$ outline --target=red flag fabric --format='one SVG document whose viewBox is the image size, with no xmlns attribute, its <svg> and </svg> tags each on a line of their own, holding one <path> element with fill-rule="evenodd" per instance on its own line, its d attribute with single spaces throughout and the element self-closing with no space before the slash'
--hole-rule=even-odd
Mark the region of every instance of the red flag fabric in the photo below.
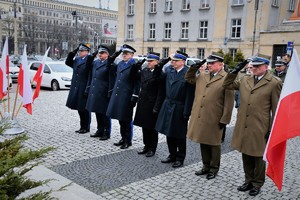
<svg viewBox="0 0 300 200">
<path fill-rule="evenodd" d="M 22 96 L 22 101 L 23 107 L 25 107 L 28 113 L 31 114 L 32 114 L 32 90 L 30 80 L 29 68 L 28 64 L 26 48 L 26 45 L 24 45 L 24 49 L 21 61 L 21 63 L 18 77 L 18 81 L 19 87 L 20 85 L 19 92 L 20 96 Z"/>
<path fill-rule="evenodd" d="M 50 49 L 50 46 L 45 53 L 44 57 L 43 55 L 42 64 L 41 62 L 40 66 L 37 71 L 33 79 L 36 83 L 36 87 L 35 91 L 33 95 L 33 102 L 39 95 L 40 89 L 43 75 L 44 67 L 48 53 Z"/>
<path fill-rule="evenodd" d="M 285 80 L 283 86 L 274 120 L 273 125 L 268 143 L 264 154 L 264 158 L 268 163 L 267 174 L 273 181 L 276 185 L 279 191 L 281 191 L 282 187 L 286 149 L 286 143 L 288 139 L 295 137 L 300 135 L 300 125 L 299 121 L 300 115 L 300 84 L 298 84 L 300 80 L 300 61 L 298 57 L 297 51 L 294 49 Z"/>
<path fill-rule="evenodd" d="M 2 54 L 2 56 L 0 64 L 0 99 L 4 99 L 3 98 L 7 93 L 7 89 L 8 85 L 7 76 L 9 73 L 9 62 L 8 45 L 8 38 L 7 36 L 3 47 Z"/>
</svg>

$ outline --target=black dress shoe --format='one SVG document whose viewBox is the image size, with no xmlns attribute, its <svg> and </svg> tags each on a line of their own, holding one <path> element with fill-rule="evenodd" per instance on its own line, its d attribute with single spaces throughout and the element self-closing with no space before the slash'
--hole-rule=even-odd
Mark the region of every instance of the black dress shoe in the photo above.
<svg viewBox="0 0 300 200">
<path fill-rule="evenodd" d="M 169 157 L 164 160 L 161 160 L 161 163 L 171 163 L 176 161 L 176 159 L 175 158 L 171 158 Z"/>
<path fill-rule="evenodd" d="M 261 190 L 260 187 L 254 187 L 249 191 L 249 195 L 251 196 L 255 196 L 259 194 Z"/>
<path fill-rule="evenodd" d="M 177 161 L 171 166 L 174 168 L 178 168 L 182 166 L 183 166 L 183 161 Z"/>
<path fill-rule="evenodd" d="M 102 141 L 110 139 L 110 136 L 106 135 L 102 135 L 104 136 L 100 136 L 100 140 L 102 140 Z"/>
<path fill-rule="evenodd" d="M 103 135 L 103 133 L 99 131 L 95 132 L 95 133 L 90 135 L 90 137 L 102 137 Z"/>
<path fill-rule="evenodd" d="M 245 191 L 251 190 L 253 187 L 252 183 L 244 183 L 244 184 L 238 187 L 237 190 L 240 191 L 244 192 Z"/>
<path fill-rule="evenodd" d="M 80 134 L 84 134 L 90 132 L 90 130 L 86 129 L 81 129 L 81 131 L 80 129 L 78 133 Z"/>
<path fill-rule="evenodd" d="M 144 147 L 141 151 L 138 151 L 138 154 L 146 154 L 148 151 L 148 149 Z"/>
<path fill-rule="evenodd" d="M 147 157 L 151 157 L 155 155 L 155 152 L 150 150 L 150 151 L 147 152 L 145 156 Z"/>
<path fill-rule="evenodd" d="M 121 146 L 126 142 L 122 139 L 118 142 L 113 144 L 116 146 Z"/>
<path fill-rule="evenodd" d="M 80 130 L 77 130 L 74 132 L 78 133 L 83 129 L 78 129 Z"/>
<path fill-rule="evenodd" d="M 196 173 L 194 174 L 198 176 L 207 174 L 210 172 L 207 170 L 201 169 L 201 170 L 194 172 Z"/>
<path fill-rule="evenodd" d="M 120 148 L 121 149 L 126 149 L 130 147 L 128 146 L 131 146 L 129 142 L 124 142 L 123 146 L 122 144 Z"/>
<path fill-rule="evenodd" d="M 209 172 L 206 177 L 208 180 L 212 179 L 216 177 L 216 173 L 212 172 Z"/>
</svg>

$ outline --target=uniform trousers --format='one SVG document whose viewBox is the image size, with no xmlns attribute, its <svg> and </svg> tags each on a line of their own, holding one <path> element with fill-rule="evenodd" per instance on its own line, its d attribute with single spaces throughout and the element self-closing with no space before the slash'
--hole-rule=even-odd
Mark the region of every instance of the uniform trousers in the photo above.
<svg viewBox="0 0 300 200">
<path fill-rule="evenodd" d="M 180 161 L 183 162 L 185 158 L 186 154 L 186 138 L 179 138 L 171 137 L 167 136 L 167 143 L 170 155 L 168 156 L 172 159 L 176 159 L 176 161 Z"/>
<path fill-rule="evenodd" d="M 120 121 L 119 119 L 120 129 L 121 136 L 123 140 L 131 143 L 133 134 L 132 127 L 133 129 L 132 125 L 132 121 Z"/>
<path fill-rule="evenodd" d="M 97 121 L 97 132 L 99 132 L 104 135 L 110 136 L 111 132 L 111 118 L 106 116 L 105 114 L 101 113 L 95 113 Z"/>
<path fill-rule="evenodd" d="M 214 145 L 216 146 L 204 144 L 200 144 L 201 154 L 202 155 L 203 169 L 205 171 L 213 172 L 214 173 L 218 173 L 220 167 L 221 151 L 221 146 L 219 145 Z"/>
<path fill-rule="evenodd" d="M 265 179 L 265 174 L 266 164 L 262 157 L 257 157 L 251 156 L 244 154 L 242 154 L 243 166 L 245 174 L 245 182 L 247 183 L 251 183 L 256 187 L 261 187 L 264 185 Z"/>
<path fill-rule="evenodd" d="M 85 110 L 81 111 L 83 110 L 78 110 L 78 112 L 80 119 L 80 128 L 81 130 L 85 129 L 86 130 L 90 130 L 91 114 L 89 111 Z"/>
<path fill-rule="evenodd" d="M 155 129 L 143 128 L 142 127 L 143 137 L 143 142 L 145 146 L 145 149 L 149 150 L 147 151 L 151 151 L 155 152 L 157 147 L 158 141 L 158 133 Z"/>
</svg>

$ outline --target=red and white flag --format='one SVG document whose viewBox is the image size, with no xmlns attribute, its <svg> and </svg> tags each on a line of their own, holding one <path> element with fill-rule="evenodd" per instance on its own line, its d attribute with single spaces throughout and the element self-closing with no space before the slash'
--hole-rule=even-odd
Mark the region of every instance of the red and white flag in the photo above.
<svg viewBox="0 0 300 200">
<path fill-rule="evenodd" d="M 50 46 L 45 53 L 43 57 L 42 62 L 40 65 L 40 66 L 37 71 L 33 79 L 36 83 L 36 87 L 35 91 L 33 95 L 33 102 L 39 95 L 40 89 L 43 75 L 44 69 L 45 64 L 48 53 L 50 49 Z"/>
<path fill-rule="evenodd" d="M 19 94 L 23 97 L 22 100 L 23 107 L 25 107 L 26 108 L 28 113 L 31 114 L 32 114 L 32 101 L 33 103 L 32 96 L 32 90 L 30 80 L 29 68 L 28 64 L 26 48 L 26 45 L 24 45 L 24 49 L 23 54 L 21 59 L 21 63 L 18 78 L 18 84 L 20 85 Z"/>
<path fill-rule="evenodd" d="M 274 120 L 270 136 L 264 154 L 264 160 L 268 161 L 267 175 L 271 178 L 278 188 L 279 191 L 281 191 L 282 187 L 284 168 L 285 157 L 286 151 L 286 143 L 288 139 L 295 137 L 300 135 L 300 125 L 299 121 L 300 115 L 300 61 L 298 57 L 297 51 L 294 49 L 285 80 L 281 93 Z"/>
<path fill-rule="evenodd" d="M 8 38 L 7 36 L 3 47 L 2 54 L 2 56 L 0 64 L 0 99 L 4 99 L 2 98 L 7 94 L 8 82 L 7 78 L 7 74 L 9 74 L 9 61 L 8 44 Z"/>
</svg>

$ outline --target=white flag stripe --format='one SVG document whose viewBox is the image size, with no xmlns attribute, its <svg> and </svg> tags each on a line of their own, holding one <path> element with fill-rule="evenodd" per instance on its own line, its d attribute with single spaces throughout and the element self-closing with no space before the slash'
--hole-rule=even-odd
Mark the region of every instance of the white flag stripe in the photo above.
<svg viewBox="0 0 300 200">
<path fill-rule="evenodd" d="M 24 45 L 24 49 L 21 61 L 22 65 L 23 73 L 24 77 L 23 78 L 23 105 L 25 105 L 31 103 L 32 103 L 32 92 L 30 80 L 29 69 L 27 57 L 26 47 L 28 46 Z"/>
<path fill-rule="evenodd" d="M 6 39 L 3 47 L 2 53 L 1 64 L 0 62 L 2 73 L 3 71 L 3 86 L 2 91 L 5 92 L 7 91 L 8 84 L 7 81 L 6 72 L 7 74 L 6 69 L 6 58 L 8 54 L 8 38 L 6 35 Z"/>
<path fill-rule="evenodd" d="M 43 57 L 42 62 L 42 68 L 41 72 L 40 77 L 43 75 L 45 63 L 47 58 L 48 53 L 50 49 L 50 48 L 49 46 Z"/>
</svg>

